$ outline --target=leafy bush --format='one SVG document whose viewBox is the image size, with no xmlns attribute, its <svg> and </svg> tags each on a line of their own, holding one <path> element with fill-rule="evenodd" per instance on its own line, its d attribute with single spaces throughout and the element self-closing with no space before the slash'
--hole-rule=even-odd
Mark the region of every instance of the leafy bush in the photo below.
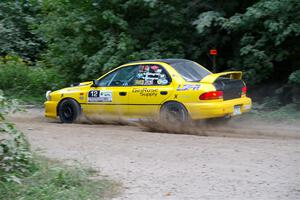
<svg viewBox="0 0 300 200">
<path fill-rule="evenodd" d="M 298 70 L 294 72 L 289 76 L 289 82 L 293 84 L 299 85 L 300 87 L 300 70 Z"/>
<path fill-rule="evenodd" d="M 29 145 L 24 135 L 19 131 L 15 129 L 13 125 L 5 121 L 4 115 L 13 109 L 15 109 L 15 103 L 8 102 L 8 100 L 3 97 L 2 91 L 0 91 L 0 181 L 9 181 L 20 182 L 19 177 L 26 175 L 30 170 L 33 165 L 32 156 L 29 149 Z"/>
<path fill-rule="evenodd" d="M 23 176 L 29 173 L 31 168 L 33 164 L 32 160 L 32 156 L 29 150 L 29 146 L 26 140 L 24 135 L 20 131 L 16 130 L 12 124 L 3 122 L 0 122 L 0 133 L 3 137 L 0 141 L 0 180 L 20 182 L 19 177 Z"/>
<path fill-rule="evenodd" d="M 26 100 L 27 98 L 31 99 L 38 98 L 43 98 L 46 90 L 51 90 L 59 88 L 62 84 L 62 78 L 57 71 L 53 69 L 49 69 L 36 66 L 30 66 L 25 62 L 21 58 L 8 56 L 0 58 L 0 88 L 9 96 Z"/>
</svg>

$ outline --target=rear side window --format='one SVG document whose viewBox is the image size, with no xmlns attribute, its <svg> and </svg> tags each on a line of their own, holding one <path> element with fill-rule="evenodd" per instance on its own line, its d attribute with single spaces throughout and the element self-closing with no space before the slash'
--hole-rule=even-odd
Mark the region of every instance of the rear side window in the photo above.
<svg viewBox="0 0 300 200">
<path fill-rule="evenodd" d="M 143 65 L 139 65 L 139 70 L 134 80 L 133 85 L 137 86 L 148 85 L 148 86 L 155 85 L 166 85 L 170 84 L 171 80 L 171 79 L 165 69 L 159 65 L 155 64 L 141 64 Z"/>
<path fill-rule="evenodd" d="M 212 74 L 211 72 L 207 70 L 203 67 L 196 63 L 192 61 L 186 61 L 182 62 L 172 63 L 171 65 L 182 77 L 185 81 L 192 82 L 198 82 L 202 80 L 205 77 L 210 74 Z"/>
</svg>

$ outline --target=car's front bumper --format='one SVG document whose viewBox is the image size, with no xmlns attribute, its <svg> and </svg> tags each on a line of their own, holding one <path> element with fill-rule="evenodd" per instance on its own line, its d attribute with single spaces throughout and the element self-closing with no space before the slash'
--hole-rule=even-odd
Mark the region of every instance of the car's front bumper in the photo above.
<svg viewBox="0 0 300 200">
<path fill-rule="evenodd" d="M 44 103 L 45 109 L 45 117 L 54 118 L 58 117 L 57 116 L 57 106 L 58 102 L 56 101 L 47 101 Z"/>
<path fill-rule="evenodd" d="M 193 103 L 189 103 L 185 105 L 189 113 L 191 118 L 197 120 L 195 119 L 199 119 L 212 118 L 221 117 L 234 114 L 234 107 L 239 105 L 241 114 L 244 113 L 248 112 L 251 110 L 252 102 L 250 98 L 246 97 L 224 101 L 218 102 L 205 102 Z"/>
</svg>

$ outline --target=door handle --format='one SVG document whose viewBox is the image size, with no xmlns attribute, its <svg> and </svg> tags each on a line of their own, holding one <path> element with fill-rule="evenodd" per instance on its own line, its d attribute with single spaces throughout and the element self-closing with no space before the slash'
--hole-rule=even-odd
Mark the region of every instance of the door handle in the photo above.
<svg viewBox="0 0 300 200">
<path fill-rule="evenodd" d="M 127 94 L 127 92 L 119 92 L 119 95 L 122 96 L 126 96 Z"/>
<path fill-rule="evenodd" d="M 160 94 L 163 95 L 167 95 L 169 93 L 166 91 L 161 91 Z"/>
</svg>

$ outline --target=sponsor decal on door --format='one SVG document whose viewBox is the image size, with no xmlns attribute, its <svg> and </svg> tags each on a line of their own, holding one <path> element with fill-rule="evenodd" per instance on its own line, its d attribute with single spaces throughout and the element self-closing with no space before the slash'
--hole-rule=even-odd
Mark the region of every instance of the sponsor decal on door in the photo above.
<svg viewBox="0 0 300 200">
<path fill-rule="evenodd" d="M 89 90 L 88 97 L 88 102 L 112 102 L 112 91 L 96 90 L 91 90 L 90 92 Z"/>
</svg>

